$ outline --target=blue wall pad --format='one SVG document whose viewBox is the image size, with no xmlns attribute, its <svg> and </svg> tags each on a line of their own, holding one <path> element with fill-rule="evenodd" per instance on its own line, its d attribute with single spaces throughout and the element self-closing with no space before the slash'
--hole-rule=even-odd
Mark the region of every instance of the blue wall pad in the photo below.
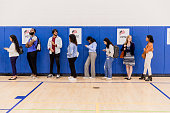
<svg viewBox="0 0 170 113">
<path fill-rule="evenodd" d="M 104 65 L 106 54 L 101 50 L 105 48 L 103 41 L 105 37 L 109 38 L 115 45 L 117 42 L 117 28 L 130 28 L 130 34 L 132 35 L 133 41 L 135 44 L 135 57 L 136 65 L 134 66 L 133 73 L 138 74 L 142 74 L 144 67 L 144 61 L 141 56 L 142 53 L 147 43 L 145 40 L 147 35 L 149 34 L 153 35 L 155 41 L 154 44 L 154 56 L 152 60 L 152 70 L 153 74 L 170 74 L 170 70 L 169 68 L 170 62 L 169 57 L 170 59 L 170 47 L 167 43 L 167 34 L 166 29 L 167 31 L 168 26 L 77 26 L 21 26 L 0 26 L 0 43 L 1 41 L 0 48 L 0 73 L 12 73 L 10 61 L 8 53 L 2 48 L 9 47 L 11 42 L 10 43 L 9 36 L 12 34 L 16 35 L 21 46 L 22 38 L 22 28 L 29 28 L 33 27 L 37 30 L 36 35 L 41 41 L 42 47 L 42 51 L 38 53 L 37 60 L 37 67 L 38 73 L 49 73 L 50 69 L 50 64 L 49 51 L 47 50 L 47 46 L 48 38 L 52 36 L 52 29 L 58 29 L 59 33 L 58 35 L 62 38 L 63 43 L 63 47 L 61 50 L 61 55 L 60 59 L 61 67 L 61 73 L 70 73 L 68 61 L 66 54 L 67 52 L 67 47 L 69 43 L 69 28 L 82 28 L 82 44 L 78 46 L 78 50 L 80 54 L 75 64 L 77 73 L 84 73 L 84 65 L 86 60 L 88 56 L 88 49 L 84 45 L 89 44 L 86 40 L 87 36 L 91 36 L 96 39 L 98 45 L 97 48 L 96 71 L 97 74 L 104 74 Z M 24 44 L 23 46 L 24 52 L 17 60 L 17 69 L 18 73 L 31 73 L 31 70 L 28 64 L 27 57 L 27 49 Z M 123 60 L 119 58 L 114 59 L 113 66 L 113 74 L 125 74 L 126 72 L 125 65 L 123 65 Z M 54 72 L 57 73 L 57 68 L 54 62 Z"/>
</svg>

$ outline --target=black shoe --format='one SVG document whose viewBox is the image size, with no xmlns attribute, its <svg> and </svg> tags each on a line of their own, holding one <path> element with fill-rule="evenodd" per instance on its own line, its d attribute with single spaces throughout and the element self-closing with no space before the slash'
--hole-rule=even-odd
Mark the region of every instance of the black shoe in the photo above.
<svg viewBox="0 0 170 113">
<path fill-rule="evenodd" d="M 151 75 L 149 76 L 148 77 L 145 81 L 152 81 L 152 76 Z"/>
<path fill-rule="evenodd" d="M 60 78 L 60 74 L 58 74 L 57 73 L 56 78 Z"/>
<path fill-rule="evenodd" d="M 144 79 L 145 81 L 145 76 L 147 75 L 142 74 L 142 76 L 138 79 L 143 80 Z"/>
<path fill-rule="evenodd" d="M 131 78 L 127 78 L 127 80 L 131 80 Z"/>
<path fill-rule="evenodd" d="M 126 79 L 128 79 L 128 77 L 123 78 Z"/>
<path fill-rule="evenodd" d="M 50 74 L 46 77 L 48 78 L 53 77 L 53 74 Z"/>
<path fill-rule="evenodd" d="M 18 77 L 13 78 L 12 76 L 10 79 L 7 80 L 16 80 L 17 78 Z"/>
</svg>

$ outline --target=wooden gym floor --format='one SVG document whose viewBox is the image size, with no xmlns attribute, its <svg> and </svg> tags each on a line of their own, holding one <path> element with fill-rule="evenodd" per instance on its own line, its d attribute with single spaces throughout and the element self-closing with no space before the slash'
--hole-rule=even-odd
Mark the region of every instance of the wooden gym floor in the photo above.
<svg viewBox="0 0 170 113">
<path fill-rule="evenodd" d="M 54 78 L 48 78 L 42 76 L 35 80 L 31 79 L 31 77 L 25 76 L 19 76 L 16 81 L 8 81 L 9 77 L 1 76 L 0 79 L 0 113 L 140 113 L 166 113 L 164 112 L 170 113 L 170 77 L 153 77 L 153 82 L 146 82 L 137 78 L 139 77 L 133 77 L 131 81 L 127 81 L 122 77 L 113 77 L 113 80 L 109 81 L 103 80 L 100 76 L 95 79 L 83 79 L 82 77 L 78 77 L 78 80 L 75 82 L 70 82 L 66 77 L 62 77 L 58 79 Z"/>
</svg>

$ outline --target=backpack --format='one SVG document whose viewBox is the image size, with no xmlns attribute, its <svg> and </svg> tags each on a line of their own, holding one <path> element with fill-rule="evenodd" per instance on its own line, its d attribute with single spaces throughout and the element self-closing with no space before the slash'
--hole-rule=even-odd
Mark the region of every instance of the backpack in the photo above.
<svg viewBox="0 0 170 113">
<path fill-rule="evenodd" d="M 37 52 L 40 52 L 41 50 L 41 43 L 38 37 L 37 38 L 37 42 L 38 40 L 36 48 Z"/>
<path fill-rule="evenodd" d="M 119 56 L 119 47 L 116 45 L 114 45 L 114 53 L 113 57 L 116 58 L 120 57 Z"/>
<path fill-rule="evenodd" d="M 19 48 L 19 54 L 23 54 L 24 53 L 23 48 L 21 45 Z"/>
</svg>

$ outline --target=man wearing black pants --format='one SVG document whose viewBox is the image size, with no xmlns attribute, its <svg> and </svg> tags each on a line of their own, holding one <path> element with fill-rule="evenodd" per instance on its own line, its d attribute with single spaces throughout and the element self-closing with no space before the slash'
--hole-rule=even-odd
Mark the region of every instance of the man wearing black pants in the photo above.
<svg viewBox="0 0 170 113">
<path fill-rule="evenodd" d="M 37 47 L 38 41 L 36 35 L 35 37 L 36 30 L 33 28 L 31 29 L 29 35 L 30 33 L 30 38 L 26 44 L 25 46 L 28 48 L 27 57 L 29 63 L 30 69 L 31 67 L 32 72 L 31 76 L 35 79 L 37 76 L 37 65 L 36 67 L 37 59 Z"/>
<path fill-rule="evenodd" d="M 53 74 L 53 70 L 54 58 L 56 60 L 57 68 L 57 73 L 59 76 L 60 72 L 60 61 L 59 63 L 60 59 L 60 53 L 57 54 L 53 53 L 51 54 L 50 55 L 50 74 Z"/>
<path fill-rule="evenodd" d="M 55 77 L 59 78 L 60 76 L 60 50 L 62 47 L 62 40 L 58 35 L 58 30 L 55 29 L 53 30 L 52 31 L 53 36 L 49 38 L 47 47 L 49 51 L 50 57 L 50 74 L 46 77 L 49 78 L 47 77 L 52 77 L 53 75 L 53 69 L 54 59 L 56 60 L 57 68 L 57 76 Z"/>
<path fill-rule="evenodd" d="M 27 55 L 27 60 L 28 58 L 29 65 L 31 69 L 33 74 L 36 75 L 37 75 L 37 69 L 36 65 L 37 59 L 37 51 L 33 51 L 35 52 L 28 52 Z"/>
</svg>

